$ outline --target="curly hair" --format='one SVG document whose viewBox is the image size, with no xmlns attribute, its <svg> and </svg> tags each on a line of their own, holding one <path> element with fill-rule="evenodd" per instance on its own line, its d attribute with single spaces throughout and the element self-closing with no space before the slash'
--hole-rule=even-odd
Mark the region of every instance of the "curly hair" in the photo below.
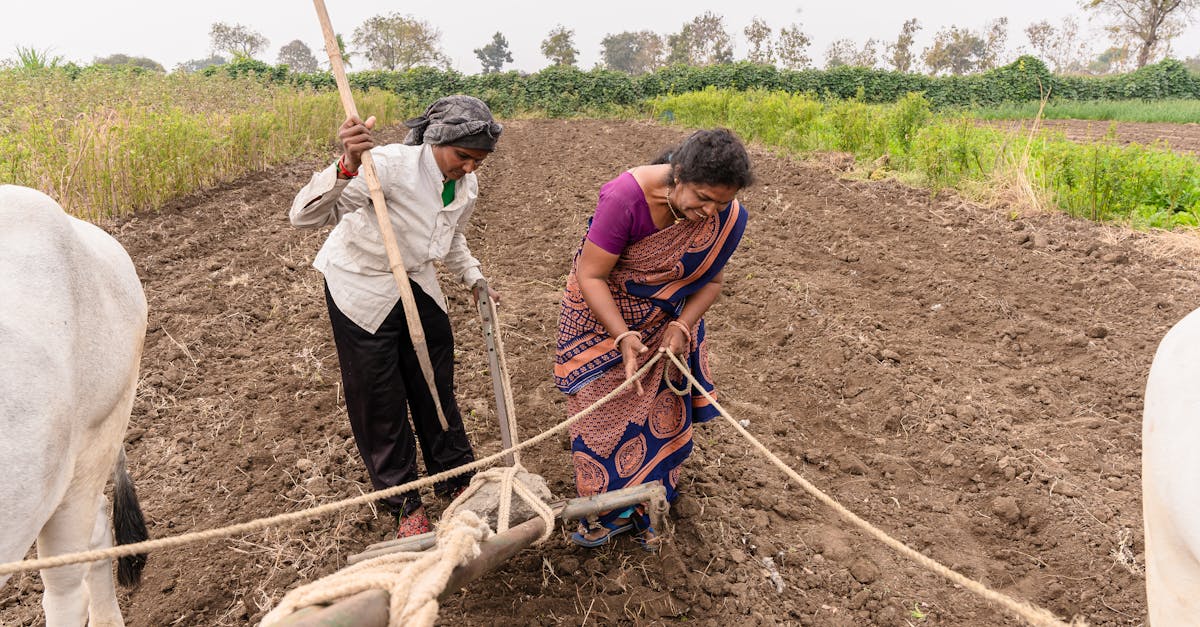
<svg viewBox="0 0 1200 627">
<path fill-rule="evenodd" d="M 679 181 L 712 185 L 727 185 L 741 190 L 755 182 L 749 156 L 742 141 L 729 129 L 698 130 L 676 147 L 665 152 L 653 161 L 653 165 L 670 163 L 672 178 Z"/>
</svg>

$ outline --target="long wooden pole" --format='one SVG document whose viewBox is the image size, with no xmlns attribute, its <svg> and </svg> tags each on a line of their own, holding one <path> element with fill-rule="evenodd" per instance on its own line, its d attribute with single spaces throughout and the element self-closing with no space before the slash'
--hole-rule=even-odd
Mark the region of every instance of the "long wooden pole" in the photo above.
<svg viewBox="0 0 1200 627">
<path fill-rule="evenodd" d="M 401 252 L 397 243 L 388 213 L 385 198 L 375 170 L 371 153 L 367 151 L 362 153 L 360 169 L 368 187 L 393 276 L 400 294 L 412 343 L 437 411 L 438 418 L 443 430 L 449 429 L 438 395 L 425 337 Z M 340 50 L 323 0 L 313 0 L 323 33 L 327 52 L 342 104 L 348 117 L 359 117 L 346 76 Z"/>
</svg>

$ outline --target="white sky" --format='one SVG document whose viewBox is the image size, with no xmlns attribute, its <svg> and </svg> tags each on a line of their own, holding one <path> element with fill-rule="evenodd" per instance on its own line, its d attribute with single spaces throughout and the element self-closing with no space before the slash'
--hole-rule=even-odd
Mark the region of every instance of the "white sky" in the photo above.
<svg viewBox="0 0 1200 627">
<path fill-rule="evenodd" d="M 708 10 L 724 16 L 726 27 L 735 40 L 735 57 L 745 56 L 742 29 L 757 15 L 775 30 L 798 21 L 814 40 L 809 54 L 817 65 L 824 65 L 825 51 L 831 41 L 849 37 L 860 43 L 870 37 L 894 42 L 903 20 L 915 16 L 924 28 L 917 36 L 916 50 L 924 49 L 938 29 L 952 24 L 977 30 L 994 17 L 1009 16 L 1009 49 L 1015 51 L 1029 45 L 1022 30 L 1031 22 L 1047 19 L 1056 24 L 1066 15 L 1074 15 L 1086 29 L 1090 26 L 1097 51 L 1108 46 L 1098 22 L 1090 22 L 1076 0 L 1019 0 L 996 4 L 958 0 L 823 2 L 800 2 L 781 0 L 747 0 L 719 3 L 711 2 L 600 0 L 561 4 L 511 0 L 507 2 L 415 2 L 326 0 L 333 27 L 349 41 L 352 31 L 370 16 L 394 12 L 414 16 L 441 29 L 443 49 L 459 72 L 471 74 L 481 70 L 473 50 L 490 42 L 493 32 L 500 31 L 508 39 L 515 62 L 503 68 L 535 72 L 549 63 L 540 53 L 540 43 L 557 24 L 574 30 L 580 68 L 590 70 L 600 59 L 600 41 L 606 34 L 647 29 L 663 34 L 677 32 L 685 21 Z M 265 35 L 271 41 L 260 59 L 274 64 L 279 48 L 297 38 L 307 43 L 319 60 L 325 60 L 323 41 L 313 5 L 307 0 L 53 0 L 47 3 L 6 0 L 0 24 L 0 59 L 15 57 L 16 46 L 45 50 L 81 64 L 115 53 L 151 57 L 169 70 L 182 61 L 210 56 L 209 28 L 216 21 L 242 24 Z M 1200 26 L 1193 26 L 1174 42 L 1174 57 L 1183 58 L 1200 54 Z"/>
</svg>

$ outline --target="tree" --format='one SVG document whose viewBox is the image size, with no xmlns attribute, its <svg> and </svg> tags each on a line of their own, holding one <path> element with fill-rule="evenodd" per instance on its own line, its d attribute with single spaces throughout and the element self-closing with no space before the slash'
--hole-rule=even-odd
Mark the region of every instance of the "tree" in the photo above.
<svg viewBox="0 0 1200 627">
<path fill-rule="evenodd" d="M 509 44 L 507 40 L 500 32 L 496 32 L 490 43 L 480 48 L 474 49 L 474 53 L 481 63 L 483 75 L 500 72 L 504 64 L 513 62 L 513 58 L 509 49 Z"/>
<path fill-rule="evenodd" d="M 1090 48 L 1087 42 L 1079 37 L 1078 23 L 1068 15 L 1057 28 L 1046 20 L 1029 24 L 1024 31 L 1033 49 L 1040 58 L 1047 62 L 1054 73 L 1079 72 L 1083 70 L 1087 60 L 1091 55 Z"/>
<path fill-rule="evenodd" d="M 563 26 L 559 25 L 550 31 L 547 38 L 541 42 L 541 53 L 555 65 L 562 66 L 575 66 L 578 52 L 573 43 L 574 31 Z"/>
<path fill-rule="evenodd" d="M 878 57 L 877 48 L 878 42 L 874 39 L 868 39 L 860 50 L 851 39 L 840 39 L 831 43 L 826 52 L 826 68 L 830 69 L 841 66 L 845 66 L 871 68 L 875 66 L 876 58 Z"/>
<path fill-rule="evenodd" d="M 984 38 L 984 51 L 977 65 L 980 70 L 992 69 L 1000 64 L 1004 53 L 1007 40 L 1008 22 L 1008 17 L 1001 17 L 994 20 L 988 25 L 987 32 Z"/>
<path fill-rule="evenodd" d="M 241 57 L 252 58 L 269 44 L 269 40 L 263 35 L 240 24 L 229 25 L 219 21 L 211 25 L 210 36 L 213 52 L 225 52 L 234 58 Z"/>
<path fill-rule="evenodd" d="M 294 40 L 281 48 L 277 56 L 277 64 L 286 65 L 294 72 L 303 73 L 318 72 L 318 63 L 311 50 L 306 44 L 299 40 Z"/>
<path fill-rule="evenodd" d="M 1089 63 L 1087 68 L 1090 73 L 1100 75 L 1119 72 L 1126 70 L 1129 66 L 1131 58 L 1130 52 L 1127 47 L 1117 46 L 1112 46 L 1097 56 L 1097 58 Z"/>
<path fill-rule="evenodd" d="M 1194 21 L 1193 11 L 1200 5 L 1200 0 L 1084 0 L 1085 7 L 1107 16 L 1109 20 L 1108 29 L 1119 43 L 1124 43 L 1136 50 L 1136 67 L 1141 68 L 1152 60 L 1169 52 L 1170 42 Z"/>
<path fill-rule="evenodd" d="M 912 48 L 915 34 L 922 28 L 915 17 L 905 21 L 896 42 L 887 46 L 889 56 L 886 59 L 895 72 L 908 73 L 913 71 L 916 58 Z"/>
<path fill-rule="evenodd" d="M 634 32 L 628 31 L 616 34 L 608 34 L 601 40 L 603 65 L 608 69 L 622 71 L 636 75 L 652 71 L 662 66 L 665 50 L 663 38 L 658 34 L 648 30 Z"/>
<path fill-rule="evenodd" d="M 226 58 L 214 54 L 210 57 L 203 59 L 196 59 L 183 62 L 176 65 L 173 71 L 186 74 L 191 73 L 198 72 L 210 66 L 223 65 L 229 62 Z"/>
<path fill-rule="evenodd" d="M 747 57 L 749 62 L 764 64 L 771 64 L 775 61 L 771 43 L 772 30 L 762 18 L 755 17 L 750 24 L 743 31 L 751 47 Z"/>
<path fill-rule="evenodd" d="M 807 49 L 811 44 L 811 38 L 801 30 L 800 24 L 794 24 L 788 27 L 781 28 L 774 48 L 781 66 L 787 69 L 799 69 L 807 67 L 811 64 L 811 59 L 807 54 Z"/>
<path fill-rule="evenodd" d="M 339 56 L 341 57 L 344 68 L 348 68 L 352 67 L 352 57 L 358 56 L 348 51 L 342 34 L 335 34 L 335 40 L 339 50 Z M 327 60 L 325 64 L 329 66 L 328 69 L 332 70 L 332 62 Z"/>
<path fill-rule="evenodd" d="M 165 72 L 165 68 L 159 63 L 151 59 L 144 57 L 134 57 L 123 54 L 114 54 L 101 58 L 97 58 L 93 61 L 93 65 L 114 66 L 129 66 L 138 67 L 157 72 Z"/>
<path fill-rule="evenodd" d="M 676 63 L 690 65 L 706 65 L 732 62 L 733 58 L 731 39 L 724 26 L 724 18 L 709 11 L 684 24 L 679 33 L 668 35 L 667 46 L 669 50 L 668 63 Z"/>
<path fill-rule="evenodd" d="M 1190 57 L 1183 60 L 1184 65 L 1192 72 L 1200 73 L 1200 55 Z"/>
<path fill-rule="evenodd" d="M 441 32 L 428 23 L 409 16 L 392 13 L 385 15 L 378 15 L 364 21 L 353 33 L 352 42 L 375 68 L 389 70 L 405 70 L 424 65 L 449 68 L 449 60 L 440 48 Z"/>
<path fill-rule="evenodd" d="M 974 70 L 986 52 L 986 41 L 968 29 L 953 25 L 939 31 L 935 36 L 933 44 L 923 51 L 922 59 L 934 75 L 947 71 L 951 74 L 960 75 Z"/>
</svg>

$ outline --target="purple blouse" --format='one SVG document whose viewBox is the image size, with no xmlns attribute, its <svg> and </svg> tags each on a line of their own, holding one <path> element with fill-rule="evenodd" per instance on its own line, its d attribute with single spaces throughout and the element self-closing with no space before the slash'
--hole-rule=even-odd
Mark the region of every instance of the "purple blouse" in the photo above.
<svg viewBox="0 0 1200 627">
<path fill-rule="evenodd" d="M 587 239 L 611 254 L 620 255 L 628 245 L 652 234 L 659 230 L 652 220 L 649 207 L 642 189 L 633 175 L 629 172 L 625 172 L 602 186 L 596 210 L 587 234 Z"/>
</svg>

